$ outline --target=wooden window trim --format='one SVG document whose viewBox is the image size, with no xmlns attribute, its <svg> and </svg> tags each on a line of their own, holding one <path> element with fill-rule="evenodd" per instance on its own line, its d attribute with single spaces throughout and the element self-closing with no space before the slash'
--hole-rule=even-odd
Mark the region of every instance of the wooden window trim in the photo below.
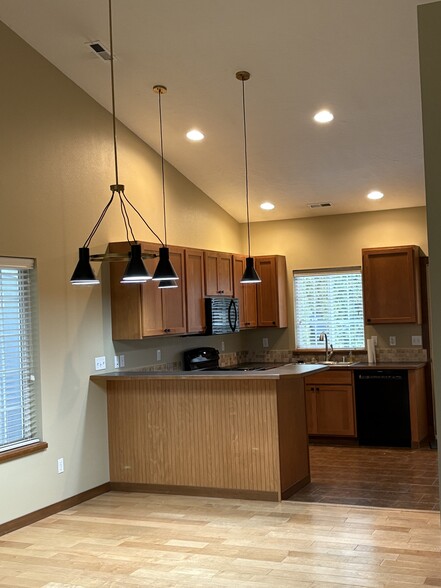
<svg viewBox="0 0 441 588">
<path fill-rule="evenodd" d="M 35 453 L 45 450 L 48 446 L 47 442 L 40 441 L 32 444 L 2 452 L 0 452 L 0 463 L 23 457 Z"/>
</svg>

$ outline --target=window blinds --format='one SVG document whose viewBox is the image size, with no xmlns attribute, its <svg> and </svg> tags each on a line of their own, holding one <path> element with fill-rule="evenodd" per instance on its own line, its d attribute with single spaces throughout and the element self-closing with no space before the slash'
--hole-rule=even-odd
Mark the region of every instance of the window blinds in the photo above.
<svg viewBox="0 0 441 588">
<path fill-rule="evenodd" d="M 336 349 L 359 349 L 365 347 L 361 270 L 357 268 L 344 268 L 344 269 L 309 271 L 294 271 L 294 295 L 296 347 L 300 349 L 318 349 L 323 347 L 323 342 L 319 341 L 320 333 L 325 332 L 328 336 L 329 343 Z"/>
<path fill-rule="evenodd" d="M 0 452 L 37 441 L 37 418 L 33 356 L 32 308 L 33 304 L 32 274 L 34 270 L 34 259 L 0 258 Z"/>
</svg>

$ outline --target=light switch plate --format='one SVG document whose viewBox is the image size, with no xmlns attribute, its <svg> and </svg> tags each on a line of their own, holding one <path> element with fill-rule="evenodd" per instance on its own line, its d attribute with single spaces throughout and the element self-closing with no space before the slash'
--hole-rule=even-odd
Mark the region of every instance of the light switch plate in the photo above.
<svg viewBox="0 0 441 588">
<path fill-rule="evenodd" d="M 263 346 L 264 348 L 268 348 L 269 345 L 268 338 L 267 339 L 266 337 L 262 339 Z"/>
<path fill-rule="evenodd" d="M 394 336 L 390 336 L 389 339 L 389 345 L 392 346 L 396 346 L 396 337 Z"/>
</svg>

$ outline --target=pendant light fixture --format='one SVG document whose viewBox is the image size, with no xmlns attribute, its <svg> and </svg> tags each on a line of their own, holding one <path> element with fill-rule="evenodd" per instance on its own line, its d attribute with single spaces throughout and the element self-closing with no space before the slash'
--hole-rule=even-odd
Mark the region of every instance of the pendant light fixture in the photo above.
<svg viewBox="0 0 441 588">
<path fill-rule="evenodd" d="M 247 226 L 248 248 L 248 256 L 246 259 L 246 267 L 244 273 L 240 282 L 244 284 L 260 283 L 261 279 L 255 269 L 254 264 L 254 260 L 251 256 L 250 241 L 250 228 L 249 205 L 249 193 L 248 170 L 247 141 L 246 111 L 245 104 L 245 81 L 250 80 L 250 73 L 246 71 L 240 71 L 235 74 L 237 79 L 242 82 L 242 96 L 243 118 L 244 146 L 245 176 L 246 211 L 247 215 Z"/>
<path fill-rule="evenodd" d="M 173 267 L 169 257 L 169 249 L 167 246 L 166 209 L 165 180 L 164 150 L 163 139 L 162 108 L 161 96 L 167 92 L 167 88 L 162 85 L 155 85 L 152 90 L 158 94 L 159 121 L 160 133 L 161 168 L 162 184 L 163 219 L 164 223 L 164 243 L 159 250 L 159 261 L 153 276 L 153 281 L 159 281 L 158 288 L 168 288 L 177 287 L 176 283 L 171 283 L 179 278 Z"/>
<path fill-rule="evenodd" d="M 92 285 L 99 284 L 90 264 L 91 261 L 114 261 L 129 260 L 120 283 L 143 283 L 152 278 L 144 265 L 143 258 L 150 257 L 158 257 L 153 253 L 142 253 L 141 246 L 136 240 L 129 217 L 127 205 L 136 213 L 146 226 L 164 247 L 164 245 L 159 237 L 148 224 L 141 214 L 129 200 L 125 194 L 125 186 L 119 183 L 115 104 L 114 63 L 112 13 L 112 0 L 108 0 L 109 14 L 110 58 L 111 86 L 112 117 L 113 127 L 113 144 L 115 175 L 115 184 L 110 185 L 111 196 L 84 244 L 79 250 L 79 260 L 71 278 L 71 284 L 76 285 Z M 107 253 L 90 255 L 89 248 L 91 241 L 99 227 L 114 199 L 116 194 L 119 198 L 120 208 L 125 228 L 127 241 L 130 247 L 130 253 L 125 256 Z"/>
</svg>

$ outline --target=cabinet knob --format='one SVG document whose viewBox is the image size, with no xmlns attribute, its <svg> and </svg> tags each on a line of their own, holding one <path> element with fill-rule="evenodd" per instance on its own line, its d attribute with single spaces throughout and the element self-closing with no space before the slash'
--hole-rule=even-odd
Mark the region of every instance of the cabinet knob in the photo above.
<svg viewBox="0 0 441 588">
<path fill-rule="evenodd" d="M 166 333 L 171 332 L 171 329 L 169 328 L 165 328 L 167 329 L 164 329 L 165 334 Z"/>
<path fill-rule="evenodd" d="M 274 321 L 272 321 L 272 324 L 275 325 L 277 323 Z"/>
<path fill-rule="evenodd" d="M 366 320 L 367 323 L 370 323 L 371 321 L 370 317 L 369 319 L 368 317 Z"/>
</svg>

